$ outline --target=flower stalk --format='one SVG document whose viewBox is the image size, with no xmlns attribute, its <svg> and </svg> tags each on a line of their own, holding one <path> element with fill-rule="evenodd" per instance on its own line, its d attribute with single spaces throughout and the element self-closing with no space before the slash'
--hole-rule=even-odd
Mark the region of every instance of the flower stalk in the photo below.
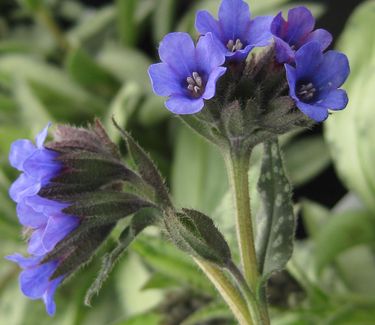
<svg viewBox="0 0 375 325">
<path fill-rule="evenodd" d="M 247 304 L 239 291 L 231 282 L 226 276 L 220 268 L 211 263 L 198 258 L 193 259 L 210 280 L 218 291 L 233 313 L 240 325 L 257 325 L 257 323 L 253 323 L 252 318 L 250 314 L 248 309 Z"/>
<path fill-rule="evenodd" d="M 245 278 L 251 289 L 256 290 L 258 279 L 257 263 L 254 242 L 254 236 L 251 213 L 249 191 L 248 174 L 250 157 L 250 153 L 246 151 L 243 153 L 237 152 L 233 148 L 230 153 L 224 153 L 224 158 L 226 165 L 229 182 L 232 194 L 235 211 L 237 239 L 239 247 L 241 262 L 243 269 Z"/>
</svg>

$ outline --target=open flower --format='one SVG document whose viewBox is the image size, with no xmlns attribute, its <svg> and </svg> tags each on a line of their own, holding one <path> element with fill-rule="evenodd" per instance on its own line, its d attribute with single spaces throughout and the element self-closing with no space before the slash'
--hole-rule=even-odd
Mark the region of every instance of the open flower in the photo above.
<svg viewBox="0 0 375 325">
<path fill-rule="evenodd" d="M 338 89 L 346 80 L 350 72 L 349 63 L 347 57 L 342 53 L 335 51 L 329 51 L 323 54 L 321 44 L 317 42 L 311 42 L 300 48 L 296 53 L 295 57 L 296 67 L 286 64 L 285 65 L 290 92 L 290 95 L 294 100 L 297 106 L 305 115 L 318 122 L 324 121 L 328 116 L 328 110 L 340 110 L 346 107 L 348 100 L 346 92 L 342 89 Z"/>
<path fill-rule="evenodd" d="M 208 11 L 198 11 L 196 19 L 196 28 L 203 36 L 211 31 L 220 48 L 229 61 L 237 61 L 244 60 L 252 49 L 257 46 L 267 46 L 272 36 L 270 32 L 270 25 L 272 21 L 272 17 L 268 16 L 258 17 L 252 20 L 250 18 L 250 13 L 249 6 L 244 0 L 223 0 L 219 9 L 218 18 L 220 19 L 216 20 Z"/>
<path fill-rule="evenodd" d="M 31 299 L 42 299 L 45 303 L 47 312 L 50 316 L 54 315 L 56 307 L 53 297 L 58 286 L 62 281 L 64 276 L 57 277 L 56 279 L 50 280 L 50 278 L 55 271 L 58 264 L 58 262 L 56 261 L 40 264 L 42 257 L 34 257 L 26 258 L 19 254 L 15 254 L 5 257 L 9 260 L 18 264 L 23 270 L 20 275 L 20 282 L 21 290 L 25 296 Z"/>
<path fill-rule="evenodd" d="M 179 114 L 191 114 L 199 112 L 204 107 L 204 101 L 213 98 L 215 94 L 217 80 L 226 72 L 226 68 L 221 66 L 225 60 L 225 56 L 221 53 L 213 39 L 211 34 L 201 37 L 195 47 L 192 38 L 186 33 L 170 33 L 164 37 L 159 47 L 159 53 L 162 63 L 155 64 L 151 65 L 148 72 L 151 79 L 153 89 L 156 94 L 162 96 L 170 96 L 165 104 L 168 109 L 174 113 Z"/>
<path fill-rule="evenodd" d="M 314 31 L 313 30 L 315 26 L 315 19 L 308 8 L 301 6 L 292 9 L 288 11 L 288 21 L 285 21 L 281 12 L 273 19 L 271 26 L 271 31 L 274 37 L 275 42 L 276 58 L 279 63 L 294 63 L 295 52 L 306 43 L 314 41 L 319 43 L 323 51 L 332 43 L 332 35 L 327 31 L 323 29 L 318 29 Z"/>
</svg>

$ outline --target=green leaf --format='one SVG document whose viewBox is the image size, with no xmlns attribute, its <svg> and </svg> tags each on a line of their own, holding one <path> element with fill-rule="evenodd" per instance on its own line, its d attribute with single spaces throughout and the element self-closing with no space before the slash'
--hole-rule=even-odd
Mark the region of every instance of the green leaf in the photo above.
<svg viewBox="0 0 375 325">
<path fill-rule="evenodd" d="M 368 208 L 375 212 L 375 141 L 375 130 L 373 126 L 375 122 L 375 114 L 373 102 L 373 92 L 375 85 L 375 75 L 372 70 L 375 65 L 375 1 L 367 1 L 360 5 L 351 17 L 339 42 L 338 48 L 348 56 L 351 67 L 351 73 L 345 85 L 350 100 L 347 108 L 344 112 L 335 114 L 325 123 L 325 133 L 338 174 L 347 187 L 357 194 Z"/>
<path fill-rule="evenodd" d="M 113 30 L 116 12 L 115 7 L 110 5 L 111 6 L 106 6 L 96 11 L 90 15 L 82 15 L 81 21 L 76 24 L 66 35 L 70 44 L 74 46 L 97 47 L 101 46 L 106 39 L 109 30 Z"/>
<path fill-rule="evenodd" d="M 87 292 L 85 298 L 85 304 L 89 306 L 94 295 L 98 294 L 101 288 L 115 265 L 137 236 L 142 231 L 148 226 L 155 222 L 155 216 L 152 210 L 143 210 L 136 213 L 130 223 L 121 234 L 118 240 L 118 244 L 111 252 L 104 255 L 102 259 L 102 267 L 97 277 L 94 282 L 90 287 Z"/>
<path fill-rule="evenodd" d="M 179 282 L 175 281 L 169 277 L 159 273 L 154 273 L 144 285 L 143 284 L 142 290 L 159 289 L 164 289 L 179 288 Z"/>
<path fill-rule="evenodd" d="M 66 65 L 67 65 L 67 69 L 72 78 L 80 84 L 90 90 L 104 96 L 109 96 L 113 95 L 115 91 L 119 88 L 120 84 L 108 71 L 101 66 L 92 58 L 89 55 L 84 49 L 80 48 L 76 48 L 68 53 Z"/>
<path fill-rule="evenodd" d="M 360 210 L 358 211 L 349 211 L 341 214 L 331 215 L 329 219 L 320 230 L 316 237 L 316 261 L 317 269 L 320 271 L 328 264 L 334 261 L 334 260 L 339 254 L 352 247 L 363 244 L 375 247 L 375 222 L 374 215 L 368 211 L 364 210 Z"/>
<path fill-rule="evenodd" d="M 282 157 L 277 140 L 264 143 L 264 152 L 261 173 L 258 184 L 258 188 L 263 204 L 263 208 L 257 216 L 257 225 L 256 248 L 260 271 L 263 276 L 263 281 L 266 281 L 272 273 L 283 269 L 292 255 L 295 229 L 296 225 L 291 198 L 291 186 L 285 174 Z"/>
<path fill-rule="evenodd" d="M 108 112 L 105 119 L 105 128 L 108 134 L 113 141 L 117 144 L 121 136 L 112 121 L 112 117 L 116 119 L 122 128 L 126 128 L 128 124 L 130 118 L 139 106 L 139 103 L 141 99 L 141 94 L 142 92 L 138 84 L 133 82 L 130 82 L 125 84 L 119 91 L 115 97 L 110 105 Z"/>
<path fill-rule="evenodd" d="M 187 317 L 180 325 L 195 325 L 208 322 L 214 322 L 218 320 L 227 319 L 232 320 L 233 316 L 228 307 L 224 304 L 216 303 L 212 303 L 201 308 L 196 311 L 192 314 Z"/>
<path fill-rule="evenodd" d="M 176 4 L 176 0 L 155 0 L 157 3 L 156 8 L 154 12 L 153 19 L 153 34 L 155 43 L 158 44 L 166 34 L 167 34 L 172 30 L 172 26 L 174 19 L 174 13 Z"/>
<path fill-rule="evenodd" d="M 138 0 L 116 0 L 116 16 L 117 28 L 120 40 L 123 45 L 131 47 L 136 43 L 138 35 L 138 31 L 137 26 L 135 20 L 135 12 L 138 4 Z"/>
<path fill-rule="evenodd" d="M 162 316 L 158 314 L 154 313 L 143 313 L 145 314 L 138 315 L 124 321 L 117 322 L 113 325 L 160 325 L 162 321 Z"/>
<path fill-rule="evenodd" d="M 149 268 L 147 268 L 139 256 L 130 251 L 123 263 L 117 268 L 115 277 L 116 283 L 115 287 L 120 299 L 122 307 L 127 316 L 131 316 L 143 313 L 145 313 L 156 306 L 164 300 L 163 291 L 154 289 L 152 290 L 141 290 L 152 274 Z M 134 242 L 132 248 L 140 239 Z"/>
<path fill-rule="evenodd" d="M 150 59 L 141 52 L 134 49 L 120 47 L 113 45 L 108 45 L 99 53 L 98 62 L 120 80 L 125 82 L 130 81 L 134 81 L 147 93 L 151 93 L 151 87 L 147 71 L 152 62 Z"/>
<path fill-rule="evenodd" d="M 177 247 L 191 255 L 196 257 L 205 259 L 220 266 L 224 267 L 228 265 L 231 260 L 231 254 L 230 249 L 222 234 L 220 232 L 209 217 L 195 210 L 187 209 L 183 209 L 182 213 L 173 214 L 168 212 L 164 218 L 164 219 L 168 234 Z"/>
<path fill-rule="evenodd" d="M 101 102 L 97 98 L 91 95 L 74 82 L 63 72 L 57 68 L 36 59 L 23 55 L 5 55 L 0 58 L 0 74 L 9 80 L 15 82 L 12 88 L 16 89 L 17 83 L 26 81 L 31 89 L 34 95 L 42 105 L 57 117 L 67 120 L 67 116 L 76 116 L 80 114 L 89 114 L 92 116 L 96 113 L 102 110 Z M 38 118 L 35 115 L 33 119 Z"/>
<path fill-rule="evenodd" d="M 312 137 L 306 138 L 299 140 L 293 141 L 283 148 L 284 148 L 286 168 L 291 181 L 294 186 L 300 186 L 314 178 L 326 168 L 327 168 L 330 162 L 330 155 L 328 149 L 321 136 L 314 136 Z"/>
<path fill-rule="evenodd" d="M 140 123 L 144 126 L 149 127 L 162 121 L 171 116 L 171 113 L 164 107 L 165 98 L 157 96 L 151 94 L 147 96 L 143 104 L 139 108 L 138 115 L 138 119 Z"/>
<path fill-rule="evenodd" d="M 15 98 L 18 104 L 21 108 L 21 115 L 22 121 L 24 125 L 29 125 L 35 133 L 40 131 L 48 122 L 52 121 L 52 119 L 48 112 L 46 108 L 40 101 L 34 93 L 27 82 L 21 79 L 16 82 L 15 93 Z"/>
<path fill-rule="evenodd" d="M 192 207 L 208 214 L 212 213 L 221 201 L 228 188 L 227 176 L 223 159 L 217 149 L 185 126 L 184 125 L 179 128 L 175 144 L 175 154 L 172 172 L 172 191 L 175 202 L 181 206 Z"/>
<path fill-rule="evenodd" d="M 148 264 L 157 272 L 171 278 L 182 285 L 187 286 L 200 292 L 206 292 L 211 294 L 215 294 L 215 290 L 206 278 L 198 269 L 189 257 L 171 244 L 163 240 L 156 237 L 147 236 L 142 236 L 133 244 L 133 248 L 145 261 Z"/>
<path fill-rule="evenodd" d="M 139 173 L 144 181 L 153 188 L 155 196 L 157 203 L 161 204 L 163 208 L 170 208 L 172 205 L 169 195 L 168 190 L 162 177 L 156 165 L 149 156 L 143 149 L 130 135 L 130 134 L 120 128 L 115 120 L 113 120 L 114 125 L 118 130 L 126 143 L 128 150 L 133 161 Z"/>
<path fill-rule="evenodd" d="M 301 208 L 303 219 L 304 224 L 309 235 L 315 238 L 319 233 L 328 219 L 330 212 L 327 208 L 315 202 L 307 200 L 303 200 L 300 204 L 301 204 Z"/>
</svg>

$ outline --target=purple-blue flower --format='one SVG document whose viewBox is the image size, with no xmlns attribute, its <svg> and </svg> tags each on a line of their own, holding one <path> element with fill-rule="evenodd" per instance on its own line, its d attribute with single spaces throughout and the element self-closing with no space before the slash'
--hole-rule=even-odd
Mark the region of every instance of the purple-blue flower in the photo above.
<svg viewBox="0 0 375 325">
<path fill-rule="evenodd" d="M 314 31 L 315 23 L 315 19 L 308 8 L 301 6 L 292 9 L 288 11 L 288 20 L 286 21 L 283 19 L 281 11 L 273 20 L 271 26 L 271 31 L 274 37 L 275 42 L 276 60 L 280 63 L 294 63 L 295 52 L 305 44 L 314 41 L 319 43 L 323 51 L 332 43 L 332 35 L 327 31 L 323 29 L 318 29 Z"/>
<path fill-rule="evenodd" d="M 220 6 L 217 21 L 208 11 L 198 11 L 196 19 L 196 28 L 200 34 L 204 35 L 208 33 L 212 33 L 220 48 L 229 61 L 240 61 L 246 59 L 250 51 L 255 47 L 268 45 L 272 37 L 270 30 L 270 25 L 272 21 L 272 17 L 268 16 L 257 17 L 251 21 L 249 6 L 244 0 L 223 0 Z"/>
<path fill-rule="evenodd" d="M 69 205 L 63 203 L 46 199 L 39 196 L 38 193 L 42 187 L 48 184 L 51 179 L 59 175 L 62 168 L 61 163 L 56 160 L 58 153 L 45 148 L 43 145 L 48 133 L 49 124 L 38 134 L 35 140 L 35 145 L 29 140 L 24 139 L 15 141 L 11 146 L 9 158 L 11 165 L 23 173 L 18 178 L 12 185 L 9 192 L 11 197 L 17 204 L 17 213 L 19 220 L 22 225 L 31 229 L 32 233 L 29 242 L 28 252 L 34 255 L 41 256 L 51 251 L 55 246 L 62 239 L 79 225 L 79 218 L 72 216 L 66 215 L 61 211 Z"/>
<path fill-rule="evenodd" d="M 170 33 L 164 37 L 159 47 L 159 54 L 162 62 L 150 66 L 149 70 L 149 74 L 154 92 L 158 95 L 170 97 L 165 104 L 168 109 L 175 114 L 193 114 L 198 112 L 204 107 L 204 101 L 214 97 L 216 89 L 216 83 L 221 76 L 226 72 L 226 68 L 221 66 L 225 61 L 225 57 L 219 49 L 210 33 L 200 38 L 196 46 L 188 33 Z"/>
<path fill-rule="evenodd" d="M 324 121 L 328 116 L 328 110 L 340 110 L 346 107 L 348 100 L 346 92 L 342 89 L 338 89 L 346 80 L 350 72 L 349 62 L 345 55 L 336 51 L 329 51 L 323 54 L 321 44 L 317 42 L 312 42 L 303 46 L 296 52 L 295 57 L 296 68 L 285 63 L 287 78 L 290 90 L 290 95 L 295 101 L 297 106 L 305 115 L 318 122 Z"/>
<path fill-rule="evenodd" d="M 47 136 L 49 124 L 36 136 L 35 145 L 29 140 L 24 139 L 15 141 L 11 146 L 9 159 L 12 166 L 22 172 L 18 178 L 12 185 L 9 192 L 10 196 L 17 204 L 17 213 L 20 223 L 27 228 L 31 234 L 28 245 L 28 252 L 33 257 L 25 258 L 18 254 L 10 255 L 8 259 L 17 263 L 24 269 L 20 277 L 20 283 L 22 291 L 26 296 L 32 299 L 43 299 L 46 305 L 47 311 L 51 316 L 54 312 L 56 307 L 53 301 L 53 295 L 58 285 L 62 281 L 62 277 L 51 281 L 49 279 L 56 269 L 58 262 L 51 262 L 40 264 L 44 257 L 62 240 L 80 224 L 80 218 L 73 216 L 67 215 L 62 211 L 70 205 L 38 196 L 40 190 L 62 171 L 62 165 L 57 159 L 59 154 L 44 147 L 44 142 Z"/>
<path fill-rule="evenodd" d="M 50 281 L 50 278 L 55 271 L 58 264 L 57 261 L 48 262 L 40 265 L 41 257 L 34 257 L 26 258 L 19 254 L 14 254 L 6 257 L 9 260 L 18 264 L 23 270 L 20 275 L 19 278 L 21 289 L 24 295 L 33 300 L 38 299 L 42 299 L 45 303 L 47 312 L 50 316 L 54 315 L 56 308 L 55 303 L 53 299 L 56 289 L 63 279 L 63 275 Z"/>
</svg>

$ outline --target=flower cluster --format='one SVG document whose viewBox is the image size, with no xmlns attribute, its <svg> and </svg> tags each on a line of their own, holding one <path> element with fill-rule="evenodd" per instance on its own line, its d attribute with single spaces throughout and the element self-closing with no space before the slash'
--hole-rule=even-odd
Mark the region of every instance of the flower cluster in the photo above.
<svg viewBox="0 0 375 325">
<path fill-rule="evenodd" d="M 25 228 L 28 239 L 28 258 L 19 254 L 7 255 L 7 259 L 16 263 L 23 269 L 20 276 L 20 284 L 22 292 L 31 299 L 42 299 L 45 303 L 48 314 L 53 315 L 56 307 L 53 298 L 56 289 L 60 283 L 88 261 L 103 242 L 119 220 L 136 212 L 141 208 L 151 206 L 149 202 L 129 193 L 122 193 L 122 182 L 129 181 L 139 185 L 139 176 L 123 165 L 117 147 L 111 142 L 100 123 L 96 121 L 89 129 L 77 128 L 61 125 L 56 127 L 54 141 L 44 144 L 48 131 L 48 126 L 36 137 L 35 146 L 30 140 L 17 140 L 12 144 L 9 157 L 11 165 L 22 172 L 18 178 L 12 185 L 9 192 L 11 197 L 17 204 L 17 212 L 20 222 Z"/>
<path fill-rule="evenodd" d="M 17 263 L 24 270 L 20 276 L 20 283 L 22 292 L 31 299 L 43 299 L 48 313 L 53 316 L 55 310 L 55 304 L 53 300 L 54 292 L 63 279 L 63 276 L 50 280 L 58 265 L 58 261 L 52 261 L 44 264 L 40 263 L 48 253 L 65 237 L 79 225 L 79 218 L 64 213 L 61 211 L 69 205 L 44 198 L 38 195 L 41 189 L 49 183 L 54 177 L 58 176 L 62 169 L 62 165 L 57 159 L 58 153 L 44 147 L 44 142 L 47 136 L 48 126 L 37 135 L 35 144 L 25 139 L 14 142 L 11 147 L 9 159 L 11 165 L 22 173 L 12 185 L 9 192 L 10 196 L 17 204 L 17 213 L 20 223 L 27 228 L 31 234 L 27 252 L 33 256 L 26 258 L 19 254 L 14 254 L 6 258 Z"/>
<path fill-rule="evenodd" d="M 348 101 L 345 91 L 338 89 L 349 75 L 349 66 L 346 56 L 335 51 L 323 52 L 332 42 L 332 35 L 324 29 L 315 29 L 315 19 L 306 7 L 299 7 L 289 10 L 287 22 L 282 16 L 281 11 L 276 17 L 266 16 L 251 18 L 248 4 L 243 0 L 223 0 L 220 7 L 217 21 L 208 11 L 198 11 L 196 18 L 196 28 L 200 35 L 196 48 L 190 36 L 185 33 L 173 33 L 166 35 L 160 44 L 159 53 L 162 63 L 155 64 L 150 67 L 149 73 L 153 89 L 157 95 L 169 97 L 165 106 L 172 112 L 178 114 L 192 114 L 200 112 L 207 101 L 217 96 L 217 84 L 222 76 L 241 66 L 245 72 L 246 59 L 253 48 L 269 46 L 275 50 L 270 65 L 277 71 L 282 63 L 285 67 L 290 97 L 300 111 L 314 121 L 320 122 L 328 118 L 328 109 L 337 110 L 345 108 Z"/>
</svg>

